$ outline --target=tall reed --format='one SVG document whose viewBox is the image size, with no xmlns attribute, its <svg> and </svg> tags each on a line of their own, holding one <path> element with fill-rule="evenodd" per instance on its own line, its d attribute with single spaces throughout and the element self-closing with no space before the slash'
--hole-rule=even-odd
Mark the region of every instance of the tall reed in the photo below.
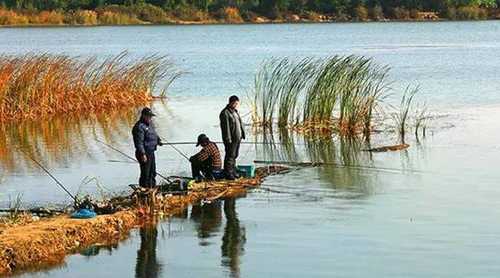
<svg viewBox="0 0 500 278">
<path fill-rule="evenodd" d="M 152 55 L 134 59 L 124 52 L 116 56 L 99 61 L 96 57 L 84 58 L 63 55 L 37 54 L 28 54 L 21 56 L 0 56 L 0 121 L 31 119 L 38 119 L 57 114 L 77 114 L 93 112 L 114 110 L 128 106 L 135 106 L 145 104 L 152 100 L 153 93 L 164 93 L 170 85 L 180 74 L 171 61 L 164 56 Z"/>
<path fill-rule="evenodd" d="M 305 58 L 299 61 L 291 61 L 287 59 L 274 59 L 264 63 L 255 78 L 255 88 L 254 106 L 256 111 L 255 122 L 265 126 L 270 126 L 276 119 L 280 127 L 290 125 L 307 129 L 323 128 L 330 131 L 335 130 L 342 134 L 357 134 L 361 132 L 370 133 L 373 113 L 381 98 L 385 95 L 388 85 L 386 77 L 389 68 L 378 66 L 369 58 L 354 56 L 334 56 L 324 59 Z"/>
<path fill-rule="evenodd" d="M 391 116 L 394 122 L 396 130 L 400 137 L 402 143 L 405 143 L 405 138 L 407 130 L 409 127 L 410 115 L 412 111 L 413 107 L 413 100 L 415 96 L 418 91 L 418 87 L 410 88 L 412 87 L 407 87 L 401 99 L 400 106 L 396 108 L 396 112 L 392 113 Z"/>
</svg>

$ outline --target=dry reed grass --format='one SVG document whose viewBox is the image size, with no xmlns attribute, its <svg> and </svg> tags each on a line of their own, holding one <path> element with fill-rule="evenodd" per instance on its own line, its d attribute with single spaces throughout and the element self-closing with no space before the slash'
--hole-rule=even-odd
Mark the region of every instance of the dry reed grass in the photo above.
<svg viewBox="0 0 500 278">
<path fill-rule="evenodd" d="M 154 55 L 133 59 L 125 52 L 116 56 L 100 61 L 95 57 L 87 58 L 72 57 L 63 55 L 35 54 L 28 54 L 21 56 L 0 56 L 0 121 L 32 119 L 39 119 L 58 114 L 84 114 L 121 109 L 127 107 L 145 104 L 152 100 L 154 91 L 159 89 L 160 93 L 164 94 L 169 85 L 181 74 L 174 66 L 169 59 L 163 56 Z M 163 88 L 157 88 L 160 82 Z"/>
</svg>

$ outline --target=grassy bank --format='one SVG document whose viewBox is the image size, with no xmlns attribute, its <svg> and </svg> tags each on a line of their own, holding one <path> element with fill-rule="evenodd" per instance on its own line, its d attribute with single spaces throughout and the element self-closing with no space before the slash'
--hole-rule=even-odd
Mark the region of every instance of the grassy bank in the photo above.
<svg viewBox="0 0 500 278">
<path fill-rule="evenodd" d="M 431 11 L 414 8 L 398 7 L 384 8 L 378 5 L 371 7 L 360 5 L 351 8 L 347 11 L 338 12 L 330 11 L 326 12 L 306 9 L 265 12 L 257 10 L 245 10 L 232 6 L 221 7 L 211 10 L 202 9 L 192 6 L 188 6 L 166 9 L 149 4 L 127 6 L 123 5 L 111 5 L 99 7 L 92 10 L 82 9 L 66 10 L 62 9 L 50 10 L 26 9 L 14 9 L 0 8 L 0 26 L 88 26 L 111 25 L 179 24 L 227 24 L 250 23 L 276 23 L 299 22 L 336 22 L 357 21 L 361 22 L 372 21 L 418 21 L 441 20 L 470 20 L 499 19 L 500 15 L 498 9 L 479 6 L 450 6 L 438 11 Z"/>
<path fill-rule="evenodd" d="M 5 121 L 31 119 L 38 119 L 59 114 L 67 115 L 72 114 L 118 110 L 127 107 L 145 104 L 152 100 L 154 92 L 165 95 L 167 87 L 181 74 L 175 68 L 171 61 L 165 57 L 153 55 L 137 59 L 130 58 L 125 52 L 116 56 L 100 61 L 95 58 L 83 58 L 60 55 L 38 54 L 29 54 L 22 56 L 0 56 L 0 121 Z M 161 83 L 163 88 L 156 88 Z"/>
<path fill-rule="evenodd" d="M 241 179 L 234 181 L 206 182 L 196 183 L 186 195 L 173 196 L 168 194 L 164 195 L 156 191 L 151 191 L 140 193 L 135 192 L 127 198 L 119 198 L 120 202 L 114 205 L 121 208 L 114 214 L 100 215 L 92 219 L 72 219 L 67 216 L 61 216 L 22 223 L 8 223 L 0 226 L 0 275 L 11 274 L 17 271 L 41 268 L 62 263 L 66 256 L 89 247 L 95 244 L 108 244 L 115 243 L 128 236 L 130 230 L 149 220 L 154 220 L 159 215 L 171 215 L 181 212 L 191 204 L 199 203 L 203 200 L 211 202 L 221 198 L 236 197 L 244 195 L 248 189 L 259 186 L 267 175 L 283 172 L 287 168 L 271 166 L 257 169 L 255 179 Z"/>
</svg>

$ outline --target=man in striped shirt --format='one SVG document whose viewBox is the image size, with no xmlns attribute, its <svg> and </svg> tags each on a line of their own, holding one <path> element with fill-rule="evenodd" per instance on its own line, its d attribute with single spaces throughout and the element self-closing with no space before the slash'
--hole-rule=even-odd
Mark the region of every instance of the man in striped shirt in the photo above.
<svg viewBox="0 0 500 278">
<path fill-rule="evenodd" d="M 210 180 L 218 177 L 218 173 L 221 173 L 222 164 L 219 150 L 216 144 L 210 141 L 210 140 L 205 134 L 201 134 L 198 136 L 197 145 L 195 146 L 202 146 L 202 150 L 190 158 L 191 165 L 193 178 L 200 180 L 204 177 Z"/>
</svg>

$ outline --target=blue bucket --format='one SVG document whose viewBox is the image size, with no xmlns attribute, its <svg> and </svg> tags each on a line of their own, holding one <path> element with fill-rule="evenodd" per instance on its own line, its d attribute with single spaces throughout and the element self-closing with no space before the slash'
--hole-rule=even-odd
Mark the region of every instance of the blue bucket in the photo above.
<svg viewBox="0 0 500 278">
<path fill-rule="evenodd" d="M 238 165 L 237 168 L 237 170 L 240 174 L 241 175 L 246 178 L 254 178 L 255 176 L 255 166 L 253 165 Z"/>
<path fill-rule="evenodd" d="M 82 219 L 87 219 L 96 217 L 97 215 L 94 211 L 87 209 L 80 209 L 78 210 L 72 214 L 71 213 L 71 218 Z"/>
</svg>

